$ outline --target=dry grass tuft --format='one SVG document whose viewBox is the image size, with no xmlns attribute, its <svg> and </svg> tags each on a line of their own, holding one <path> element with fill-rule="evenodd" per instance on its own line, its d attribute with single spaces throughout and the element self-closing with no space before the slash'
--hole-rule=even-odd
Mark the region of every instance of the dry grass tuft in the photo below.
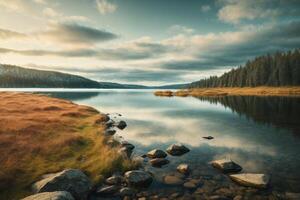
<svg viewBox="0 0 300 200">
<path fill-rule="evenodd" d="M 102 134 L 105 128 L 101 120 L 105 120 L 104 116 L 94 109 L 89 107 L 77 105 L 69 101 L 47 97 L 47 96 L 24 93 L 18 93 L 2 92 L 0 95 L 0 150 L 1 154 L 0 161 L 0 197 L 4 199 L 18 199 L 30 194 L 30 185 L 37 180 L 44 174 L 58 171 L 67 168 L 78 168 L 84 170 L 90 177 L 95 182 L 99 181 L 103 175 L 110 173 L 116 169 L 122 170 L 129 169 L 131 165 L 130 161 L 124 161 L 118 154 L 116 149 L 111 148 L 104 144 L 104 137 Z"/>
</svg>

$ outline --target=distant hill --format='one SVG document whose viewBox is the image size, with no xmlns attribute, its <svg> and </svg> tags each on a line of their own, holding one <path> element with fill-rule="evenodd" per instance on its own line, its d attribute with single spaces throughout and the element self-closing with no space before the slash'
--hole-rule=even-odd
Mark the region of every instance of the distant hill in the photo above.
<svg viewBox="0 0 300 200">
<path fill-rule="evenodd" d="M 205 79 L 191 83 L 189 87 L 192 88 L 220 87 L 245 87 L 268 86 L 300 86 L 300 53 L 299 48 L 295 50 L 284 53 L 279 52 L 272 55 L 267 55 L 258 57 L 251 61 L 248 61 L 243 67 L 241 66 L 226 73 L 225 73 L 219 77 L 215 76 Z"/>
<path fill-rule="evenodd" d="M 184 84 L 150 87 L 134 84 L 122 84 L 110 82 L 100 82 L 88 79 L 81 76 L 74 75 L 60 72 L 39 70 L 26 68 L 21 67 L 12 65 L 6 65 L 0 64 L 0 88 L 95 88 L 105 88 L 128 89 L 152 89 L 156 88 L 167 89 L 177 89 L 182 88 Z"/>
<path fill-rule="evenodd" d="M 16 66 L 10 65 L 0 65 L 0 87 L 3 88 L 147 88 L 146 86 L 138 85 L 125 85 L 116 83 L 104 82 L 99 82 L 85 78 L 80 76 L 63 73 L 51 71 L 47 71 L 32 69 L 24 68 Z"/>
</svg>

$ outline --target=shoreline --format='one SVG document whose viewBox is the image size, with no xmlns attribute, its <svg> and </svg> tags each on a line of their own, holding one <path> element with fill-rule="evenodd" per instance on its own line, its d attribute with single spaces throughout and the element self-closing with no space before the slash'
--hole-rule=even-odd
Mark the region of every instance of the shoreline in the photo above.
<svg viewBox="0 0 300 200">
<path fill-rule="evenodd" d="M 102 113 L 91 107 L 76 104 L 70 101 L 39 94 L 16 92 L 0 92 L 0 150 L 1 154 L 0 165 L 0 196 L 7 199 L 18 199 L 32 194 L 30 190 L 31 184 L 37 181 L 46 174 L 58 172 L 67 169 L 77 169 L 81 170 L 89 176 L 92 185 L 96 185 L 103 180 L 104 177 L 116 171 L 127 171 L 136 167 L 134 162 L 128 159 L 125 159 L 119 151 L 121 145 L 117 143 L 112 146 L 108 142 L 113 136 L 107 131 L 115 127 L 119 128 L 117 123 L 113 124 L 109 127 L 107 125 L 110 119 L 108 115 Z"/>
<path fill-rule="evenodd" d="M 202 88 L 186 89 L 174 91 L 169 90 L 165 91 L 155 91 L 154 94 L 156 96 L 167 97 L 171 97 L 175 96 L 184 97 L 190 96 L 197 97 L 212 96 L 210 97 L 219 96 L 300 96 L 300 87 L 266 87 L 262 86 L 264 87 L 251 87 L 253 88 L 247 87 L 239 88 L 235 87 L 231 88 L 230 87 L 216 88 Z"/>
</svg>

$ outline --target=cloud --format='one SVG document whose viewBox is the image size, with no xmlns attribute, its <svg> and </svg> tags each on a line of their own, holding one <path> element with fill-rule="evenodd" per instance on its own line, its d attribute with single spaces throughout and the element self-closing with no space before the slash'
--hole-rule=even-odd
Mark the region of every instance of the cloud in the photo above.
<svg viewBox="0 0 300 200">
<path fill-rule="evenodd" d="M 0 49 L 0 53 L 14 53 L 27 56 L 47 56 L 70 57 L 92 57 L 103 60 L 139 60 L 151 58 L 156 58 L 163 55 L 164 53 L 168 52 L 168 47 L 158 43 L 151 42 L 144 39 L 146 38 L 142 38 L 129 42 L 128 42 L 113 48 L 84 48 L 69 50 L 52 51 L 48 50 L 42 50 L 38 49 L 34 50 L 26 49 L 28 50 L 20 50 L 5 48 Z"/>
<path fill-rule="evenodd" d="M 20 0 L 8 0 L 10 1 L 4 0 L 0 0 L 0 8 L 3 8 L 8 11 L 14 12 L 18 12 L 26 10 L 28 7 L 24 1 Z"/>
<path fill-rule="evenodd" d="M 298 33 L 300 32 L 300 20 L 296 21 L 283 22 L 251 26 L 240 26 L 235 31 L 201 34 L 181 34 L 159 41 L 155 41 L 148 37 L 143 37 L 132 41 L 122 42 L 100 47 L 88 45 L 83 48 L 55 50 L 51 51 L 47 50 L 38 50 L 4 48 L 0 49 L 0 54 L 18 54 L 24 56 L 55 56 L 63 58 L 75 58 L 70 60 L 74 60 L 73 64 L 76 64 L 76 59 L 82 58 L 84 62 L 89 61 L 95 65 L 105 66 L 113 68 L 111 73 L 107 70 L 98 72 L 97 67 L 95 73 L 86 71 L 80 72 L 91 78 L 95 78 L 100 77 L 106 80 L 113 78 L 126 81 L 138 81 L 138 79 L 149 82 L 159 81 L 164 82 L 177 82 L 194 81 L 210 75 L 217 75 L 233 67 L 243 64 L 248 60 L 260 55 L 299 48 L 300 44 L 300 38 Z M 76 34 L 76 40 L 84 38 Z M 73 35 L 65 34 L 73 39 Z M 91 43 L 91 38 L 89 40 L 84 43 Z M 59 37 L 62 33 L 56 33 Z M 9 55 L 11 56 L 18 57 L 15 55 Z"/>
<path fill-rule="evenodd" d="M 202 6 L 201 7 L 201 11 L 203 12 L 207 12 L 212 9 L 211 8 L 209 5 L 204 5 Z"/>
<path fill-rule="evenodd" d="M 103 30 L 98 29 L 73 23 L 58 23 L 60 24 L 55 24 L 51 26 L 49 30 L 42 32 L 38 33 L 37 35 L 42 38 L 44 38 L 51 41 L 62 43 L 78 45 L 94 45 L 95 43 L 109 41 L 118 38 L 116 34 Z"/>
<path fill-rule="evenodd" d="M 46 5 L 48 3 L 47 0 L 33 0 L 33 2 L 40 4 Z"/>
<path fill-rule="evenodd" d="M 218 18 L 223 21 L 229 23 L 237 24 L 242 20 L 251 20 L 263 18 L 267 19 L 268 18 L 274 18 L 280 16 L 296 16 L 300 6 L 300 2 L 296 0 L 283 1 L 281 0 L 250 0 L 252 1 L 246 0 L 219 0 L 218 3 L 222 6 L 218 12 Z"/>
<path fill-rule="evenodd" d="M 177 34 L 179 33 L 190 34 L 194 32 L 194 29 L 186 27 L 187 26 L 176 25 L 171 26 L 168 30 L 168 32 Z"/>
<path fill-rule="evenodd" d="M 96 0 L 96 3 L 98 11 L 103 15 L 109 14 L 115 12 L 117 8 L 117 5 L 109 2 L 108 0 Z"/>
<path fill-rule="evenodd" d="M 43 15 L 45 15 L 50 21 L 55 22 L 61 23 L 72 22 L 86 22 L 90 20 L 87 17 L 83 16 L 79 16 L 75 15 L 67 16 L 61 13 L 60 13 L 49 7 L 47 7 L 43 9 Z"/>
<path fill-rule="evenodd" d="M 1 29 L 0 27 L 0 39 L 4 39 L 17 38 L 22 38 L 26 37 L 26 35 L 22 33 L 17 32 L 4 29 Z"/>
</svg>

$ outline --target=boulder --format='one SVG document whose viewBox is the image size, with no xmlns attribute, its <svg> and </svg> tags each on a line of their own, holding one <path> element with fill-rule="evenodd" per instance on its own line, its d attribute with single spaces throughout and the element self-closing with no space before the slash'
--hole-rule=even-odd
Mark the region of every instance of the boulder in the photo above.
<svg viewBox="0 0 300 200">
<path fill-rule="evenodd" d="M 120 130 L 124 130 L 122 129 L 126 128 L 127 125 L 125 121 L 122 121 L 118 122 L 117 126 L 116 124 L 117 128 L 119 128 Z"/>
<path fill-rule="evenodd" d="M 190 171 L 189 165 L 187 164 L 181 164 L 177 166 L 177 171 L 183 174 L 188 174 Z"/>
<path fill-rule="evenodd" d="M 119 192 L 120 196 L 133 196 L 135 192 L 134 191 L 133 189 L 128 187 L 123 187 L 125 188 L 121 188 Z"/>
<path fill-rule="evenodd" d="M 125 146 L 123 147 L 122 147 L 117 151 L 125 158 L 130 158 L 133 151 L 131 151 L 133 150 Z"/>
<path fill-rule="evenodd" d="M 112 176 L 106 179 L 106 183 L 109 185 L 120 185 L 125 181 L 124 178 L 124 177 L 117 175 L 113 175 L 115 176 Z"/>
<path fill-rule="evenodd" d="M 136 187 L 148 187 L 152 182 L 152 177 L 149 173 L 142 170 L 133 170 L 125 173 L 125 179 L 128 184 L 128 185 Z"/>
<path fill-rule="evenodd" d="M 189 149 L 182 144 L 175 144 L 171 145 L 171 146 L 167 148 L 167 151 L 170 155 L 175 156 L 179 156 L 184 154 L 190 151 Z"/>
<path fill-rule="evenodd" d="M 250 187 L 261 188 L 265 188 L 268 186 L 270 179 L 270 178 L 268 175 L 264 174 L 256 174 L 248 173 L 244 173 L 242 174 L 238 174 L 230 175 L 229 177 L 234 181 L 240 184 L 241 185 Z"/>
<path fill-rule="evenodd" d="M 185 182 L 180 178 L 179 177 L 172 175 L 169 175 L 165 176 L 163 180 L 165 184 L 170 185 L 181 185 Z"/>
<path fill-rule="evenodd" d="M 112 186 L 103 186 L 97 189 L 96 194 L 96 195 L 103 196 L 113 195 L 119 191 L 120 187 L 115 185 L 110 185 Z"/>
<path fill-rule="evenodd" d="M 64 191 L 56 191 L 54 192 L 44 192 L 29 196 L 22 199 L 23 200 L 74 200 L 73 196 L 68 192 Z"/>
<path fill-rule="evenodd" d="M 154 150 L 148 152 L 147 155 L 149 158 L 163 158 L 167 157 L 167 154 L 163 151 L 158 149 L 154 149 Z"/>
<path fill-rule="evenodd" d="M 169 160 L 168 160 L 164 158 L 153 158 L 155 159 L 151 159 L 150 162 L 153 167 L 160 167 L 169 163 Z"/>
<path fill-rule="evenodd" d="M 211 162 L 212 166 L 220 170 L 224 173 L 228 173 L 239 172 L 242 170 L 242 167 L 231 160 L 229 159 L 222 159 L 220 160 L 216 160 Z"/>
<path fill-rule="evenodd" d="M 66 191 L 72 194 L 73 197 L 78 200 L 83 200 L 87 198 L 88 194 L 92 187 L 91 181 L 89 179 L 83 172 L 77 169 L 68 169 L 61 172 L 60 172 L 49 175 L 45 178 L 37 182 L 33 185 L 33 190 L 37 193 L 47 192 L 60 191 Z"/>
</svg>

